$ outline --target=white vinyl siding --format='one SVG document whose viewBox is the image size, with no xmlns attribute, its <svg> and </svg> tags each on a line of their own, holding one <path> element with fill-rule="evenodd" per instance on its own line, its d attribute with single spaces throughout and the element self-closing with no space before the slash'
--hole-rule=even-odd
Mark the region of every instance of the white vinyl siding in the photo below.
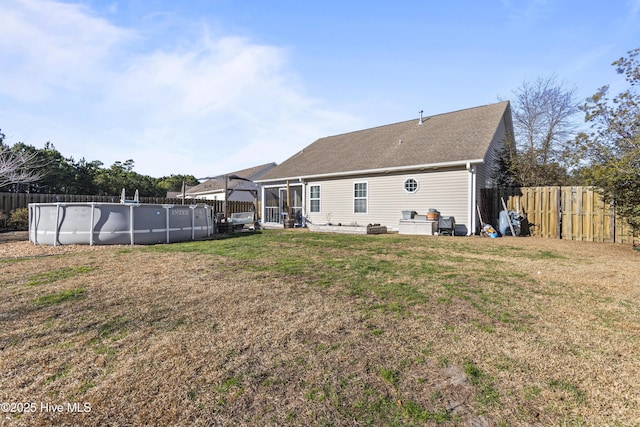
<svg viewBox="0 0 640 427">
<path fill-rule="evenodd" d="M 468 172 L 465 168 L 432 170 L 416 173 L 380 175 L 367 177 L 367 213 L 354 213 L 354 182 L 364 182 L 353 178 L 347 179 L 326 180 L 309 182 L 309 186 L 322 185 L 322 213 L 308 212 L 309 221 L 316 224 L 339 223 L 346 225 L 363 225 L 378 223 L 392 229 L 397 229 L 404 210 L 411 210 L 425 215 L 431 207 L 437 209 L 445 216 L 454 216 L 458 224 L 468 224 L 469 218 Z M 410 193 L 404 190 L 404 183 L 409 177 L 419 181 L 420 190 L 414 193 Z"/>
<path fill-rule="evenodd" d="M 503 117 L 484 158 L 484 163 L 476 165 L 476 190 L 475 199 L 478 204 L 482 204 L 482 189 L 496 187 L 496 182 L 493 177 L 494 171 L 497 166 L 499 153 L 504 147 L 504 143 L 507 137 L 506 130 L 505 117 Z M 476 218 L 476 223 L 471 229 L 472 233 L 476 231 L 480 220 Z M 482 218 L 487 222 L 495 223 L 498 218 Z"/>
<path fill-rule="evenodd" d="M 477 189 L 478 191 L 483 188 L 491 188 L 497 186 L 493 177 L 494 170 L 497 166 L 498 157 L 504 146 L 504 142 L 506 138 L 506 133 L 505 118 L 503 117 L 484 158 L 484 163 L 477 166 Z"/>
</svg>

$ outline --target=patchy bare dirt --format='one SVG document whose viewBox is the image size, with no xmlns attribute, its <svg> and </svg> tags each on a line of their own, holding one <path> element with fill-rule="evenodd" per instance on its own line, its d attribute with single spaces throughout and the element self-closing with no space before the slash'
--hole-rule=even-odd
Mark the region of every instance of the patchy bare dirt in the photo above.
<svg viewBox="0 0 640 427">
<path fill-rule="evenodd" d="M 60 245 L 56 246 L 46 245 L 35 245 L 29 242 L 28 231 L 10 231 L 6 232 L 0 232 L 0 259 L 54 255 L 77 252 L 108 250 L 108 246 L 69 245 Z"/>
<path fill-rule="evenodd" d="M 0 243 L 3 243 L 19 241 L 28 241 L 28 231 L 0 231 Z"/>
</svg>

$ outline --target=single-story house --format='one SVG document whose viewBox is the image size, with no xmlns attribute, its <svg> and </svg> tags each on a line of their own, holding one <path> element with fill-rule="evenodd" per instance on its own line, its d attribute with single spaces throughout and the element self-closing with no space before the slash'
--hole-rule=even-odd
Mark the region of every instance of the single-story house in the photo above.
<svg viewBox="0 0 640 427">
<path fill-rule="evenodd" d="M 431 208 L 439 211 L 441 215 L 455 218 L 457 234 L 473 234 L 479 226 L 476 207 L 481 189 L 495 186 L 493 174 L 499 152 L 505 141 L 514 135 L 509 101 L 440 114 L 406 121 L 319 139 L 265 174 L 258 180 L 262 188 L 262 217 L 264 226 L 279 226 L 290 216 L 299 225 L 311 224 L 358 225 L 380 224 L 391 230 L 399 230 L 404 210 L 426 215 Z"/>
<path fill-rule="evenodd" d="M 228 198 L 229 201 L 253 201 L 260 198 L 259 186 L 254 182 L 271 170 L 276 167 L 276 163 L 273 162 L 209 178 L 197 185 L 187 188 L 184 194 L 185 199 L 206 200 L 217 200 L 224 201 Z M 184 195 L 180 193 L 175 195 L 180 199 Z"/>
</svg>

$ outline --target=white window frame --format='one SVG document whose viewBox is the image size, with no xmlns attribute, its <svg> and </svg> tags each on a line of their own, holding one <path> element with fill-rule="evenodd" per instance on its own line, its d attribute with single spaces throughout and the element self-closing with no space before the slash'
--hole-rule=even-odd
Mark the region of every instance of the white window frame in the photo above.
<svg viewBox="0 0 640 427">
<path fill-rule="evenodd" d="M 368 214 L 368 196 L 369 192 L 368 189 L 368 181 L 359 181 L 353 183 L 353 210 L 354 214 Z M 364 184 L 365 188 L 365 195 L 364 197 L 356 195 L 356 186 Z M 364 200 L 365 202 L 364 208 L 364 212 L 360 212 L 356 210 L 356 202 L 360 200 Z"/>
<path fill-rule="evenodd" d="M 314 184 L 309 186 L 309 211 L 312 213 L 320 213 L 321 211 L 321 197 L 322 193 L 321 186 L 320 184 Z M 314 186 L 318 188 L 318 197 L 313 197 L 313 190 Z M 313 205 L 313 201 L 317 201 L 317 210 L 314 210 Z"/>
<path fill-rule="evenodd" d="M 413 177 L 408 177 L 410 178 L 406 178 L 403 183 L 403 189 L 409 194 L 413 194 L 417 193 L 420 188 L 420 183 L 417 179 Z M 412 180 L 415 182 L 416 186 L 415 190 L 411 191 L 410 192 L 407 188 L 407 182 L 409 181 Z"/>
</svg>

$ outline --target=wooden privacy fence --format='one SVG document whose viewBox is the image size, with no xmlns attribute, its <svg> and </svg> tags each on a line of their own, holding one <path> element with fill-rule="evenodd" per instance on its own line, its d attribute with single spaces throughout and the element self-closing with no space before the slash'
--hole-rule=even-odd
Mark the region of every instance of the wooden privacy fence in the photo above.
<svg viewBox="0 0 640 427">
<path fill-rule="evenodd" d="M 502 197 L 507 205 L 507 209 L 517 211 L 527 219 L 531 235 L 540 237 L 599 242 L 632 243 L 639 243 L 640 239 L 633 236 L 632 230 L 625 219 L 617 215 L 613 206 L 605 202 L 596 188 L 579 186 L 567 187 L 552 186 L 554 187 L 533 187 L 490 189 L 482 190 L 481 201 L 483 215 L 488 215 L 493 225 L 497 227 L 499 213 L 502 209 Z"/>
<path fill-rule="evenodd" d="M 23 193 L 10 193 L 0 192 L 0 226 L 4 225 L 9 216 L 10 212 L 19 208 L 26 208 L 29 203 L 53 203 L 58 202 L 62 203 L 81 202 L 91 203 L 91 202 L 114 203 L 120 203 L 120 196 L 101 196 L 79 195 L 51 194 Z M 229 213 L 254 211 L 254 203 L 245 201 L 229 201 L 228 204 Z M 140 203 L 163 204 L 183 204 L 183 199 L 177 198 L 145 197 L 139 197 Z M 207 204 L 213 207 L 214 212 L 224 212 L 224 201 L 216 200 L 187 199 L 184 204 Z"/>
</svg>

